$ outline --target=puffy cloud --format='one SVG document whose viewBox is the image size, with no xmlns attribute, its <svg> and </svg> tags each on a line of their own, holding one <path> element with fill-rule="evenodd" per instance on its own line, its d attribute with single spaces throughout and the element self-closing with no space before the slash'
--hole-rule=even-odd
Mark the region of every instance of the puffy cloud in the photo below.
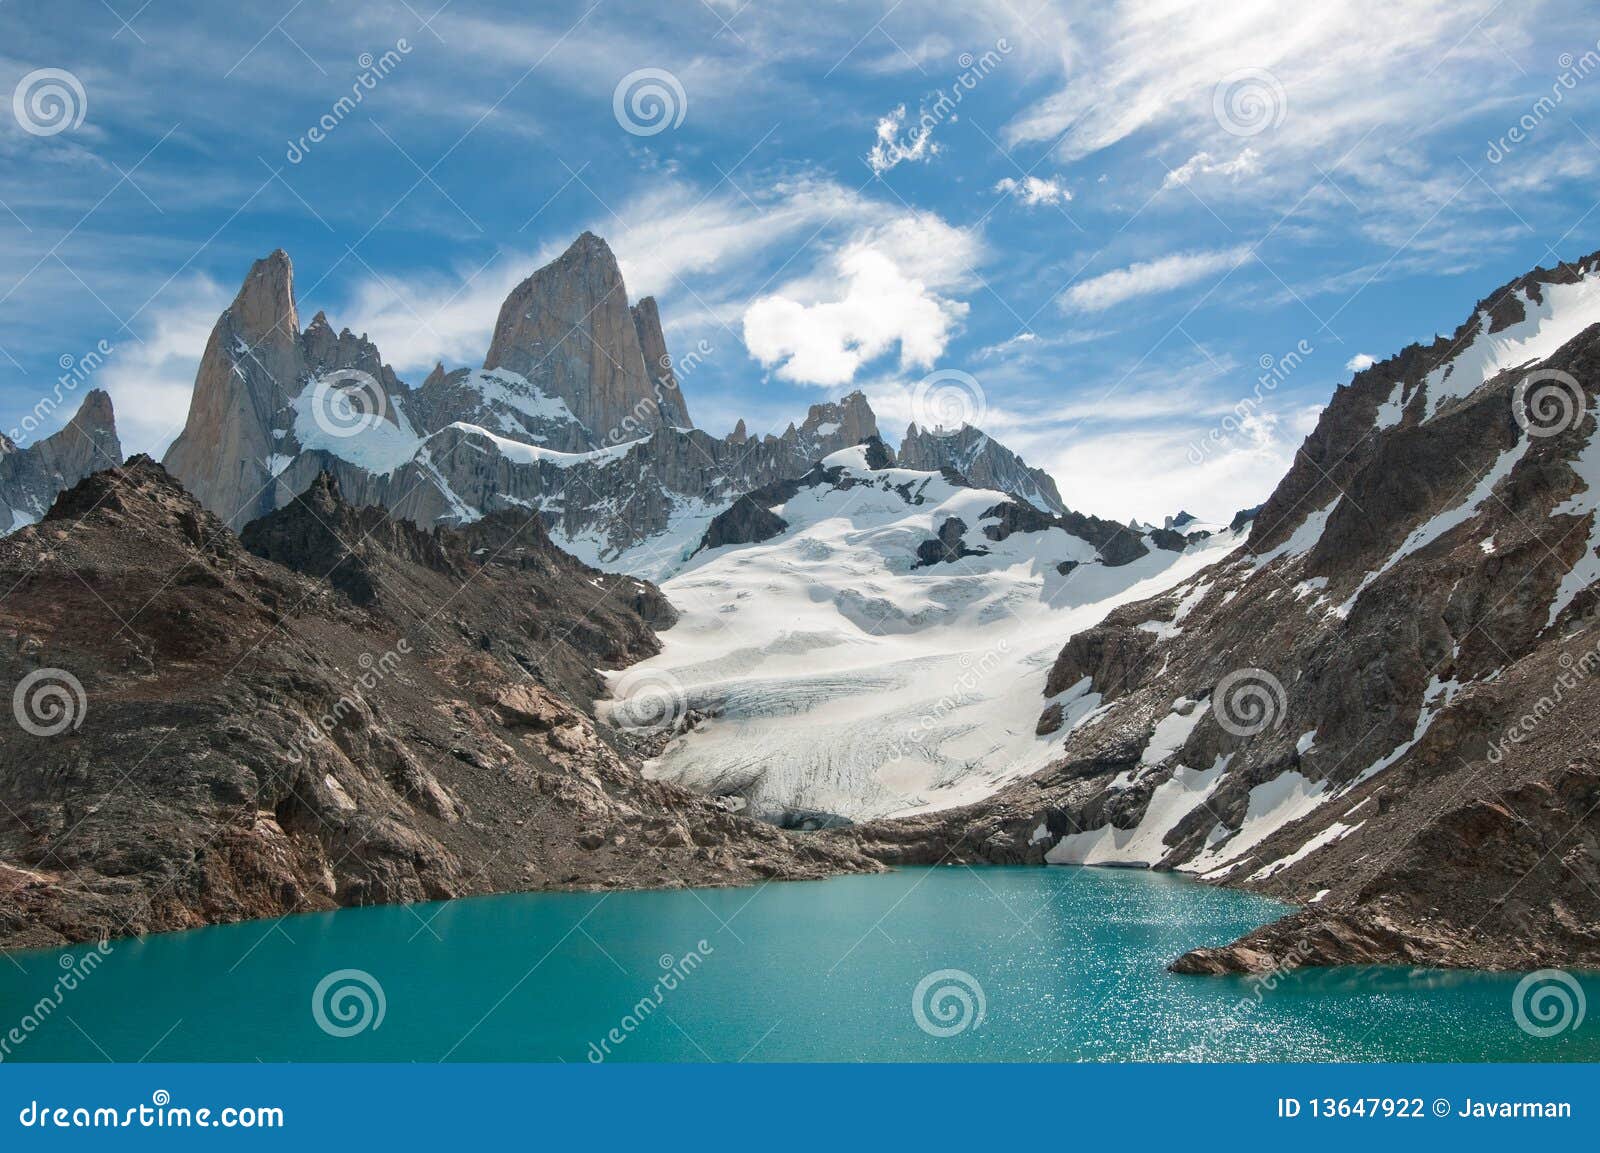
<svg viewBox="0 0 1600 1153">
<path fill-rule="evenodd" d="M 1360 372 L 1372 366 L 1376 361 L 1372 355 L 1364 353 L 1358 353 L 1347 361 L 1344 366 L 1346 370 L 1353 372 Z"/>
<path fill-rule="evenodd" d="M 1027 206 L 1055 205 L 1072 199 L 1072 193 L 1057 180 L 1028 175 L 1019 180 L 1007 177 L 994 184 L 994 191 L 1008 194 Z"/>
<path fill-rule="evenodd" d="M 779 378 L 797 383 L 830 386 L 850 383 L 859 369 L 899 344 L 901 368 L 931 367 L 944 350 L 968 306 L 943 294 L 963 284 L 978 253 L 977 240 L 929 213 L 909 213 L 883 226 L 865 231 L 833 256 L 831 274 L 816 275 L 756 301 L 744 312 L 743 333 L 749 352 L 766 367 L 775 367 Z"/>
<path fill-rule="evenodd" d="M 172 284 L 146 315 L 139 340 L 123 339 L 89 384 L 104 389 L 112 396 L 119 438 L 126 455 L 143 452 L 159 458 L 184 426 L 200 358 L 220 313 L 229 305 L 233 294 L 206 277 Z"/>
</svg>

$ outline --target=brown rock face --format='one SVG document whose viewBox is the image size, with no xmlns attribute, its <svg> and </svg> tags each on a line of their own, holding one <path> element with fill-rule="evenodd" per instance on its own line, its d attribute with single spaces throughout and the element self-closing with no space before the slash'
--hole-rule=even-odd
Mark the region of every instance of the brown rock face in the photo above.
<svg viewBox="0 0 1600 1153">
<path fill-rule="evenodd" d="M 46 730 L 60 715 L 39 710 L 32 732 L 7 718 L 0 750 L 0 947 L 44 946 L 301 911 L 527 889 L 646 887 L 741 883 L 877 869 L 867 858 L 743 819 L 670 785 L 643 780 L 631 755 L 593 720 L 592 699 L 604 690 L 594 668 L 623 666 L 658 648 L 647 618 L 663 613 L 658 593 L 642 581 L 593 571 L 551 545 L 535 515 L 503 512 L 461 530 L 424 530 L 345 504 L 329 481 L 260 522 L 250 536 L 256 555 L 147 457 L 93 476 L 62 494 L 45 519 L 0 540 L 0 582 L 14 591 L 0 603 L 0 683 L 14 685 L 33 672 L 82 685 L 58 731 Z M 364 575 L 356 599 L 339 583 L 336 570 L 355 563 Z"/>
<path fill-rule="evenodd" d="M 620 433 L 632 421 L 644 432 L 688 421 L 676 385 L 666 391 L 673 401 L 669 412 L 656 397 L 656 373 L 672 374 L 660 363 L 666 352 L 653 302 L 638 321 L 630 306 L 620 270 L 608 244 L 592 233 L 583 233 L 563 255 L 518 285 L 503 304 L 483 368 L 504 368 L 531 380 L 548 394 L 560 398 L 600 445 L 635 438 Z M 651 371 L 640 337 L 646 336 L 657 359 Z"/>
<path fill-rule="evenodd" d="M 656 302 L 653 297 L 645 297 L 631 309 L 646 369 L 660 407 L 662 423 L 681 428 L 692 428 L 693 424 L 669 355 Z"/>
</svg>

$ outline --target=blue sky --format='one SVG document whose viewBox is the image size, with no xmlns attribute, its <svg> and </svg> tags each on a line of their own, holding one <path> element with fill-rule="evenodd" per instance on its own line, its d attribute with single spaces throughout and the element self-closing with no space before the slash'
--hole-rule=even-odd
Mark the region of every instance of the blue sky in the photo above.
<svg viewBox="0 0 1600 1153">
<path fill-rule="evenodd" d="M 892 441 L 930 407 L 967 416 L 1056 476 L 1069 504 L 1086 512 L 1153 519 L 1184 506 L 1213 518 L 1264 498 L 1349 365 L 1453 328 L 1483 294 L 1517 273 L 1600 248 L 1600 20 L 1580 3 L 1125 3 L 707 0 L 495 4 L 468 0 L 286 0 L 238 5 L 129 0 L 0 0 L 0 86 L 15 98 L 0 114 L 0 429 L 10 430 L 54 388 L 61 364 L 108 340 L 114 350 L 93 380 L 113 392 L 127 449 L 159 452 L 181 426 L 203 341 L 253 259 L 281 246 L 294 257 L 301 310 L 370 334 L 403 378 L 418 384 L 432 363 L 480 364 L 499 303 L 511 286 L 587 227 L 613 243 L 634 296 L 658 296 L 674 354 L 697 353 L 683 385 L 698 423 L 720 434 L 742 415 L 753 431 L 779 431 L 813 402 L 864 388 Z M 31 105 L 27 94 L 56 84 L 67 105 Z M 1257 378 L 1303 350 L 1264 390 Z M 359 106 L 336 109 L 366 74 Z"/>
</svg>

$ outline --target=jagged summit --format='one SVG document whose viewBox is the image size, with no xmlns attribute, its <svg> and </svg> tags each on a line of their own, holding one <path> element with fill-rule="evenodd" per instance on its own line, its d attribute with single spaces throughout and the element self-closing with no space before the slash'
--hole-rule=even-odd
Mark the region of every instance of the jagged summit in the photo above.
<svg viewBox="0 0 1600 1153">
<path fill-rule="evenodd" d="M 632 439 L 626 432 L 649 431 L 661 426 L 689 426 L 690 422 L 668 360 L 658 312 L 652 299 L 630 308 L 620 266 L 606 241 L 586 231 L 556 260 L 537 270 L 515 288 L 501 307 L 483 369 L 506 369 L 530 380 L 545 393 L 562 401 L 600 444 Z"/>
<path fill-rule="evenodd" d="M 902 439 L 899 460 L 904 467 L 934 471 L 950 467 L 980 487 L 999 489 L 1020 497 L 1043 511 L 1064 515 L 1068 509 L 1053 479 L 1042 470 L 1028 466 L 1022 458 L 979 429 L 965 423 L 954 430 L 920 428 L 913 420 Z"/>
<path fill-rule="evenodd" d="M 99 469 L 116 466 L 122 462 L 122 449 L 117 433 L 112 398 L 102 389 L 91 389 L 85 395 L 75 415 L 61 430 L 36 442 L 20 447 L 0 433 L 0 535 L 41 519 L 61 492 Z"/>
</svg>

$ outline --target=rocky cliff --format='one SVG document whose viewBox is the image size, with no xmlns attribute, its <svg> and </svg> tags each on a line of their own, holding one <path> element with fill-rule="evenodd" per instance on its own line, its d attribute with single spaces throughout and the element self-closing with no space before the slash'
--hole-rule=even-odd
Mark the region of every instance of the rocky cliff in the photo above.
<svg viewBox="0 0 1600 1153">
<path fill-rule="evenodd" d="M 610 444 L 635 437 L 624 430 L 636 428 L 646 432 L 665 426 L 690 424 L 672 371 L 653 298 L 631 309 L 619 266 L 607 243 L 586 231 L 557 259 L 518 285 L 501 307 L 483 369 L 506 369 L 532 382 L 547 395 L 560 399 L 589 431 L 597 444 Z"/>
<path fill-rule="evenodd" d="M 1053 479 L 1042 470 L 1030 467 L 1020 457 L 973 426 L 964 424 L 957 430 L 926 430 L 912 423 L 903 437 L 899 452 L 899 461 L 903 467 L 925 470 L 954 469 L 978 487 L 999 490 L 1020 498 L 1047 512 L 1065 513 L 1067 508 Z"/>
<path fill-rule="evenodd" d="M 1337 392 L 1253 526 L 1243 551 L 1157 598 L 1121 607 L 1065 645 L 1049 678 L 1040 726 L 1063 743 L 1049 769 L 963 811 L 855 830 L 848 836 L 884 860 L 973 860 L 1139 865 L 1187 871 L 1299 902 L 1304 911 L 1225 948 L 1198 949 L 1176 963 L 1183 972 L 1262 970 L 1294 965 L 1374 962 L 1503 968 L 1600 964 L 1600 746 L 1590 720 L 1600 702 L 1600 636 L 1594 582 L 1600 571 L 1600 439 L 1596 439 L 1595 382 L 1600 379 L 1600 258 L 1526 275 L 1488 296 L 1452 336 L 1412 347 L 1361 372 Z"/>
<path fill-rule="evenodd" d="M 20 447 L 0 432 L 0 534 L 8 533 L 43 516 L 57 495 L 94 471 L 122 463 L 122 456 L 111 399 L 106 392 L 96 389 L 86 393 L 78 411 L 63 429 L 37 442 Z"/>
<path fill-rule="evenodd" d="M 671 614 L 650 584 L 589 569 L 552 545 L 535 515 L 498 513 L 462 529 L 425 529 L 347 504 L 331 477 L 251 527 L 244 542 L 146 457 L 122 468 L 96 473 L 61 495 L 44 519 L 0 541 L 0 581 L 13 590 L 0 604 L 0 676 L 20 689 L 0 754 L 0 947 L 40 946 L 315 909 L 525 889 L 642 887 L 737 883 L 877 868 L 856 852 L 792 837 L 667 784 L 645 781 L 591 709 L 603 686 L 594 669 L 623 666 L 657 649 L 652 628 Z"/>
</svg>

